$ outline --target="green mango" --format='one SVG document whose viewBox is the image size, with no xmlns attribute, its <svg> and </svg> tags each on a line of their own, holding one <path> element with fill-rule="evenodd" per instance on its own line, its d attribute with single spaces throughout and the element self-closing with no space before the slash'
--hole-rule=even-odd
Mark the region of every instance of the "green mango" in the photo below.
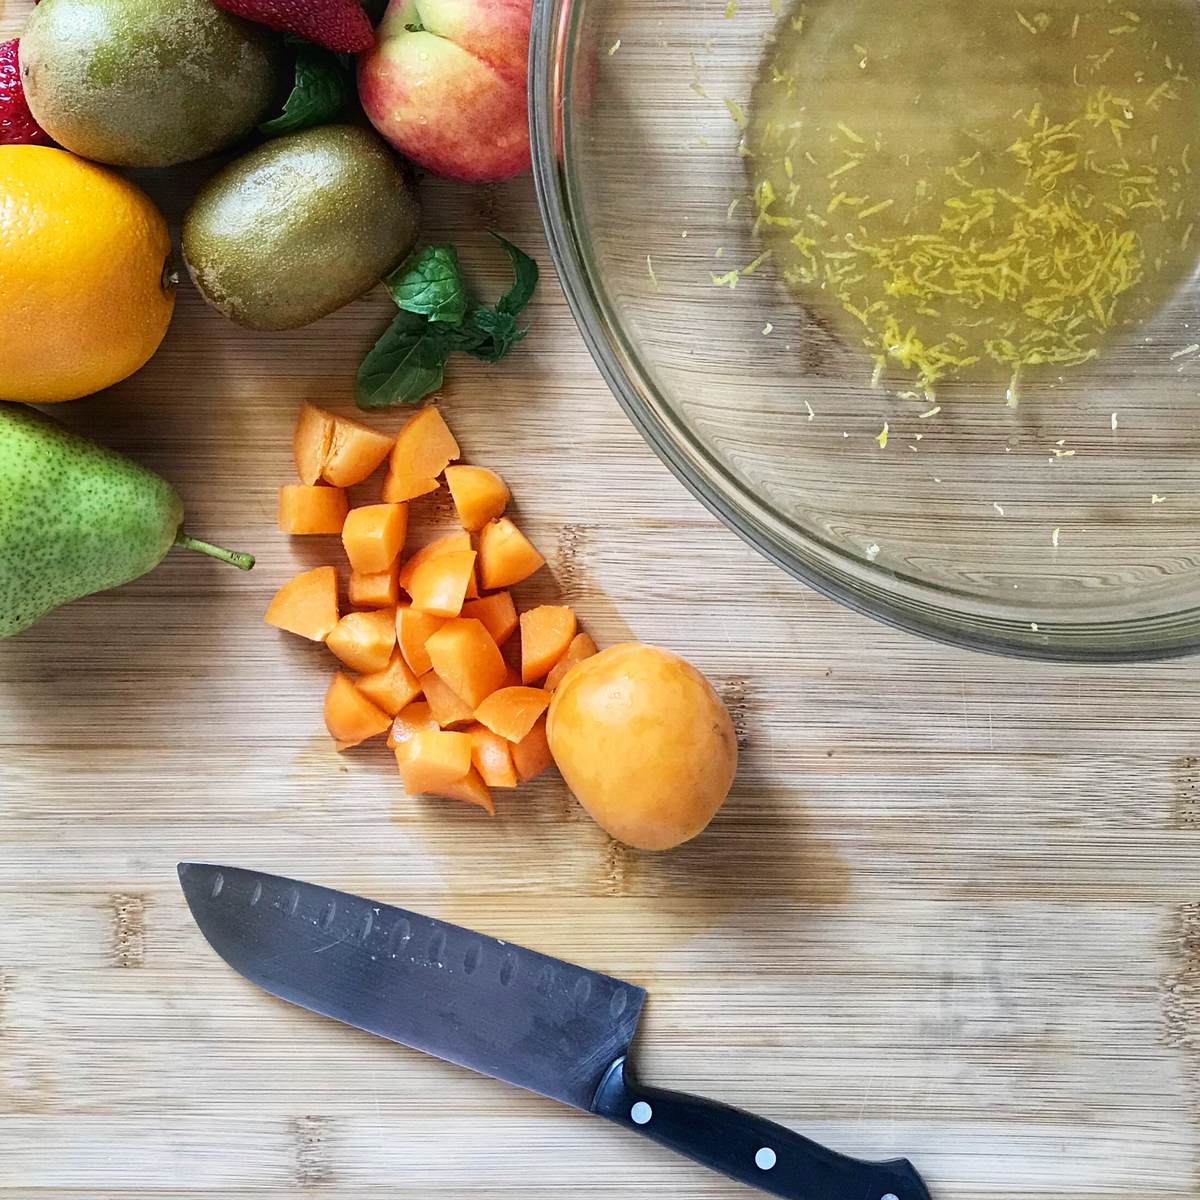
<svg viewBox="0 0 1200 1200">
<path fill-rule="evenodd" d="M 21 632 L 57 607 L 84 596 L 129 582 L 153 569 L 174 545 L 196 550 L 249 571 L 254 558 L 197 541 L 182 533 L 183 505 L 177 493 L 163 478 L 129 459 L 68 430 L 33 409 L 0 402 L 0 639 Z"/>
</svg>

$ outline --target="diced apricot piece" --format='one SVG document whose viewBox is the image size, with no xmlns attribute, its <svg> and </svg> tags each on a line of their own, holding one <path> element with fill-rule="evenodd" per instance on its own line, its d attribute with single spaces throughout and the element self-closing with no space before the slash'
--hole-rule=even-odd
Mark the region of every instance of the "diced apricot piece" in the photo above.
<svg viewBox="0 0 1200 1200">
<path fill-rule="evenodd" d="M 440 555 L 453 552 L 466 552 L 472 549 L 470 535 L 463 531 L 455 531 L 449 534 L 442 536 L 413 552 L 399 570 L 399 583 L 402 588 L 409 590 L 413 574 L 422 564 Z"/>
<path fill-rule="evenodd" d="M 348 676 L 338 672 L 331 683 L 326 695 L 324 707 L 325 722 L 340 751 L 385 732 L 391 724 L 391 718 L 358 690 Z"/>
<path fill-rule="evenodd" d="M 516 743 L 525 738 L 548 707 L 551 699 L 550 694 L 542 689 L 521 686 L 503 688 L 495 691 L 476 707 L 476 719 L 490 730 L 512 743 Z"/>
<path fill-rule="evenodd" d="M 482 622 L 496 643 L 501 646 L 509 640 L 518 627 L 518 618 L 511 592 L 504 591 L 464 603 L 462 616 L 472 618 Z"/>
<path fill-rule="evenodd" d="M 409 670 L 398 649 L 393 651 L 388 666 L 381 671 L 361 676 L 356 683 L 359 691 L 390 716 L 395 717 L 421 694 L 422 690 L 419 679 Z"/>
<path fill-rule="evenodd" d="M 281 532 L 293 535 L 328 535 L 340 533 L 348 511 L 348 502 L 344 491 L 335 487 L 301 485 L 286 485 L 279 490 L 278 523 Z"/>
<path fill-rule="evenodd" d="M 407 790 L 412 793 L 432 792 L 461 780 L 472 770 L 471 741 L 467 734 L 438 730 L 415 732 L 397 756 L 397 762 Z"/>
<path fill-rule="evenodd" d="M 444 624 L 446 619 L 416 610 L 410 607 L 398 607 L 396 614 L 397 638 L 406 663 L 415 674 L 422 676 L 433 669 L 425 646 L 428 638 Z"/>
<path fill-rule="evenodd" d="M 348 586 L 348 598 L 351 606 L 357 608 L 393 608 L 398 604 L 400 591 L 395 566 L 384 571 L 370 574 L 351 573 Z"/>
<path fill-rule="evenodd" d="M 465 529 L 471 532 L 477 532 L 490 521 L 499 517 L 504 513 L 510 499 L 510 490 L 502 478 L 494 472 L 484 467 L 465 465 L 445 467 L 445 477 L 460 521 Z"/>
<path fill-rule="evenodd" d="M 384 499 L 388 501 L 403 501 L 436 489 L 436 480 L 449 464 L 460 457 L 459 446 L 437 408 L 431 405 L 419 411 L 402 428 L 392 449 L 384 489 Z"/>
<path fill-rule="evenodd" d="M 444 617 L 457 617 L 460 613 L 473 575 L 476 551 L 458 551 L 439 555 L 421 564 L 413 574 L 408 589 L 414 609 Z"/>
<path fill-rule="evenodd" d="M 494 804 L 488 787 L 477 770 L 473 768 L 462 780 L 442 787 L 432 794 L 462 801 L 475 805 L 494 817 Z"/>
<path fill-rule="evenodd" d="M 540 775 L 553 761 L 548 739 L 546 718 L 542 717 L 524 739 L 513 745 L 512 750 L 514 765 L 521 782 L 528 782 Z"/>
<path fill-rule="evenodd" d="M 434 671 L 466 704 L 475 709 L 490 695 L 503 685 L 508 671 L 500 650 L 481 622 L 467 618 L 451 619 L 427 640 L 426 646 Z"/>
<path fill-rule="evenodd" d="M 566 654 L 577 629 L 575 612 L 569 607 L 544 605 L 522 613 L 520 617 L 522 661 L 522 681 L 529 685 L 545 677 L 553 666 Z"/>
<path fill-rule="evenodd" d="M 335 415 L 308 403 L 301 405 L 293 437 L 293 454 L 299 478 L 305 485 L 315 485 L 321 477 L 332 440 L 336 419 Z"/>
<path fill-rule="evenodd" d="M 396 717 L 388 734 L 387 743 L 389 749 L 398 750 L 407 744 L 415 733 L 423 730 L 434 731 L 440 728 L 433 716 L 429 704 L 425 701 L 417 700 L 405 707 Z"/>
<path fill-rule="evenodd" d="M 566 652 L 549 672 L 544 683 L 545 690 L 552 692 L 557 688 L 567 673 L 576 665 L 597 653 L 599 648 L 588 633 L 579 633 L 572 640 Z"/>
<path fill-rule="evenodd" d="M 508 518 L 503 517 L 486 524 L 479 534 L 480 584 L 487 591 L 509 587 L 527 578 L 544 565 L 545 559 Z"/>
<path fill-rule="evenodd" d="M 397 560 L 407 535 L 408 509 L 406 504 L 375 504 L 352 509 L 346 517 L 342 530 L 343 545 L 353 571 L 364 575 L 387 571 Z"/>
<path fill-rule="evenodd" d="M 325 565 L 298 575 L 278 589 L 267 610 L 264 620 L 268 624 L 316 642 L 324 642 L 337 624 L 339 618 L 336 569 Z"/>
<path fill-rule="evenodd" d="M 419 678 L 431 712 L 439 727 L 444 729 L 469 725 L 474 721 L 474 714 L 469 705 L 450 688 L 433 670 Z"/>
<path fill-rule="evenodd" d="M 323 476 L 330 484 L 339 487 L 350 487 L 362 482 L 374 472 L 388 455 L 394 444 L 394 439 L 357 420 L 339 416 L 335 420 L 331 441 L 324 463 Z"/>
<path fill-rule="evenodd" d="M 510 742 L 480 724 L 476 724 L 465 730 L 472 741 L 472 762 L 486 786 L 507 789 L 516 788 L 518 781 L 512 759 Z"/>
<path fill-rule="evenodd" d="M 349 613 L 340 620 L 326 639 L 326 645 L 344 663 L 353 670 L 365 674 L 372 674 L 388 668 L 396 642 L 395 614 L 391 610 L 382 609 L 370 612 Z"/>
<path fill-rule="evenodd" d="M 381 497 L 382 501 L 392 503 L 405 502 L 439 490 L 440 485 L 438 479 L 429 479 L 399 482 L 389 473 L 385 477 Z"/>
</svg>

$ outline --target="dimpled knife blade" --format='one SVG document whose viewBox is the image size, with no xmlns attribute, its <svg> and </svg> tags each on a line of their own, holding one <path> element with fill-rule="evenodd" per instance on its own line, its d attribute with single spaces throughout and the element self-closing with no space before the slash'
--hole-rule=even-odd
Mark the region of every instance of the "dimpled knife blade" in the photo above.
<svg viewBox="0 0 1200 1200">
<path fill-rule="evenodd" d="M 587 1110 L 611 1064 L 627 1052 L 638 1023 L 646 992 L 637 986 L 419 914 L 305 882 L 228 867 L 183 862 L 177 870 L 192 915 L 214 950 L 237 972 L 266 991 L 296 1005 L 448 1061 Z"/>
<path fill-rule="evenodd" d="M 325 1016 L 591 1112 L 740 1181 L 786 1200 L 931 1200 L 923 1181 L 907 1159 L 867 1162 L 842 1155 L 770 1121 L 710 1100 L 642 1085 L 626 1060 L 646 996 L 641 988 L 429 917 L 320 886 L 228 867 L 188 863 L 179 865 L 180 882 L 194 917 L 213 948 L 235 970 L 270 993 Z M 714 1046 L 715 1062 L 726 1055 Z"/>
</svg>

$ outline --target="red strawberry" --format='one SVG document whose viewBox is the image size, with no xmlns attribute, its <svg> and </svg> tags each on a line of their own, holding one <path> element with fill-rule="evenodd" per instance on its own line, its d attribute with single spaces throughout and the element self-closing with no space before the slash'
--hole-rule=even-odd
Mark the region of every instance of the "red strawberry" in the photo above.
<svg viewBox="0 0 1200 1200">
<path fill-rule="evenodd" d="M 35 121 L 27 105 L 20 77 L 18 58 L 18 39 L 0 43 L 0 144 L 51 144 L 51 140 Z"/>
<path fill-rule="evenodd" d="M 375 41 L 374 31 L 358 0 L 215 0 L 218 6 L 229 12 L 281 32 L 292 33 L 335 52 L 358 53 L 371 48 Z"/>
</svg>

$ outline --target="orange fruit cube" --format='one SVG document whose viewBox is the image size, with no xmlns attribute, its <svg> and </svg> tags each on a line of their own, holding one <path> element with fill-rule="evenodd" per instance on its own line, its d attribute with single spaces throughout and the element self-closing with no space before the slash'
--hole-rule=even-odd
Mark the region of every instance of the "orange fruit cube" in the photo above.
<svg viewBox="0 0 1200 1200">
<path fill-rule="evenodd" d="M 545 680 L 543 685 L 547 691 L 554 692 L 565 676 L 575 665 L 598 653 L 598 648 L 594 640 L 586 633 L 579 633 L 572 640 L 566 652 L 550 671 Z"/>
<path fill-rule="evenodd" d="M 466 618 L 456 618 L 448 621 L 426 641 L 426 647 L 433 669 L 446 685 L 474 711 L 490 695 L 504 684 L 507 668 L 500 650 L 481 622 Z"/>
<path fill-rule="evenodd" d="M 340 533 L 348 511 L 348 502 L 344 491 L 336 488 L 300 484 L 282 486 L 279 491 L 278 524 L 281 531 L 291 535 L 327 535 Z"/>
<path fill-rule="evenodd" d="M 326 645 L 349 669 L 365 674 L 371 674 L 385 670 L 389 665 L 396 642 L 395 614 L 391 610 L 382 609 L 376 611 L 348 614 L 341 618 L 326 639 Z"/>
<path fill-rule="evenodd" d="M 321 477 L 332 440 L 336 416 L 307 402 L 301 405 L 293 437 L 293 454 L 299 478 L 304 485 L 315 485 Z"/>
<path fill-rule="evenodd" d="M 498 645 L 502 645 L 509 640 L 518 627 L 518 618 L 511 592 L 503 591 L 464 603 L 461 615 L 481 621 Z"/>
<path fill-rule="evenodd" d="M 376 504 L 355 508 L 349 512 L 342 527 L 342 542 L 353 571 L 362 574 L 373 574 L 383 572 L 391 568 L 398 558 L 407 535 L 408 509 L 406 504 Z"/>
<path fill-rule="evenodd" d="M 511 496 L 509 488 L 500 476 L 487 468 L 467 465 L 445 467 L 445 477 L 460 521 L 466 531 L 477 532 L 490 521 L 501 516 L 507 507 Z"/>
<path fill-rule="evenodd" d="M 478 771 L 472 768 L 462 780 L 441 787 L 431 794 L 463 801 L 476 806 L 494 816 L 494 805 L 490 791 Z"/>
<path fill-rule="evenodd" d="M 518 743 L 526 737 L 549 706 L 551 695 L 542 689 L 521 686 L 517 687 L 505 687 L 495 691 L 476 707 L 476 719 L 488 729 L 512 743 Z"/>
<path fill-rule="evenodd" d="M 464 779 L 472 768 L 470 739 L 465 733 L 423 730 L 415 732 L 397 752 L 397 762 L 407 791 L 418 794 L 433 791 Z"/>
<path fill-rule="evenodd" d="M 356 608 L 394 608 L 398 605 L 400 591 L 395 566 L 384 571 L 370 574 L 352 573 L 349 578 L 348 597 L 350 605 Z"/>
<path fill-rule="evenodd" d="M 413 574 L 422 565 L 431 559 L 443 554 L 453 552 L 466 552 L 472 549 L 470 535 L 463 531 L 456 531 L 435 539 L 426 545 L 414 551 L 401 567 L 398 575 L 400 586 L 409 591 Z"/>
<path fill-rule="evenodd" d="M 394 444 L 394 439 L 356 420 L 339 416 L 335 420 L 330 444 L 323 465 L 323 477 L 331 484 L 338 487 L 350 487 L 362 482 L 374 472 L 388 455 Z"/>
<path fill-rule="evenodd" d="M 546 717 L 541 717 L 526 737 L 512 747 L 513 760 L 520 782 L 528 782 L 535 778 L 551 765 L 553 760 L 548 740 Z"/>
<path fill-rule="evenodd" d="M 401 606 L 396 611 L 396 626 L 398 642 L 406 662 L 414 673 L 421 677 L 433 669 L 425 646 L 428 638 L 445 623 L 446 618 L 438 617 L 409 607 Z"/>
<path fill-rule="evenodd" d="M 387 667 L 380 671 L 361 676 L 355 683 L 358 690 L 393 719 L 422 694 L 420 681 L 407 666 L 398 649 L 393 652 Z"/>
<path fill-rule="evenodd" d="M 465 730 L 472 743 L 472 761 L 484 784 L 490 788 L 511 789 L 517 787 L 518 781 L 512 758 L 510 742 L 480 724 L 476 724 Z"/>
<path fill-rule="evenodd" d="M 412 575 L 408 588 L 414 609 L 443 617 L 457 617 L 460 613 L 474 575 L 476 551 L 457 551 L 438 555 L 420 564 Z"/>
<path fill-rule="evenodd" d="M 339 751 L 349 748 L 386 731 L 391 725 L 391 718 L 363 695 L 346 675 L 338 673 L 334 677 L 327 692 L 324 705 L 324 717 L 328 731 L 335 740 Z"/>
<path fill-rule="evenodd" d="M 508 518 L 502 517 L 485 525 L 479 535 L 480 584 L 487 591 L 509 587 L 526 579 L 545 564 L 545 559 Z"/>
<path fill-rule="evenodd" d="M 420 410 L 402 428 L 392 449 L 383 494 L 386 502 L 401 502 L 432 491 L 438 487 L 437 478 L 450 462 L 457 460 L 460 455 L 459 446 L 437 408 L 431 405 Z"/>
<path fill-rule="evenodd" d="M 337 624 L 339 619 L 336 569 L 331 566 L 323 566 L 298 575 L 283 585 L 276 593 L 269 605 L 264 618 L 267 624 L 316 642 L 324 642 Z"/>
<path fill-rule="evenodd" d="M 466 726 L 473 722 L 474 714 L 470 706 L 449 687 L 433 670 L 419 678 L 433 718 L 442 729 Z"/>
<path fill-rule="evenodd" d="M 396 750 L 409 741 L 415 733 L 424 730 L 435 731 L 441 728 L 433 717 L 428 702 L 417 700 L 409 704 L 396 716 L 388 733 L 387 742 L 389 749 Z"/>
<path fill-rule="evenodd" d="M 529 684 L 545 677 L 553 666 L 565 655 L 576 633 L 577 626 L 575 613 L 570 607 L 546 605 L 523 612 L 520 617 L 522 682 Z"/>
</svg>

